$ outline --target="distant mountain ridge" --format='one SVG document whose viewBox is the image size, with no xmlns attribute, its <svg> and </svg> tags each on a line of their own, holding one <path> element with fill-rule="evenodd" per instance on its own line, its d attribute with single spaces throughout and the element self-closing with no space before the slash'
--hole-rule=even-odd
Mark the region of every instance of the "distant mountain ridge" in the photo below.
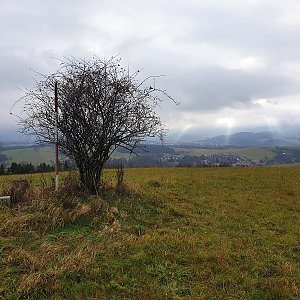
<svg viewBox="0 0 300 300">
<path fill-rule="evenodd" d="M 246 147 L 257 147 L 280 146 L 300 146 L 300 138 L 292 136 L 286 136 L 280 133 L 276 132 L 260 132 L 256 133 L 250 132 L 239 132 L 234 134 L 228 135 L 221 135 L 210 138 L 205 139 L 198 142 L 203 145 L 218 146 L 225 146 Z"/>
<path fill-rule="evenodd" d="M 223 147 L 233 146 L 234 147 L 263 147 L 286 146 L 300 146 L 300 128 L 299 132 L 287 133 L 283 133 L 267 131 L 256 132 L 244 131 L 228 135 L 219 135 L 204 139 L 198 136 L 198 138 L 196 133 L 190 134 L 185 134 L 179 137 L 176 137 L 176 134 L 170 135 L 167 138 L 166 144 L 170 144 L 177 143 L 181 144 L 183 143 L 192 145 L 196 146 Z M 33 142 L 29 142 L 24 140 L 12 142 L 1 139 L 0 142 L 0 151 L 11 149 L 15 149 L 32 147 L 34 144 Z M 155 143 L 159 144 L 161 141 L 154 141 Z M 153 142 L 151 140 L 150 146 Z"/>
</svg>

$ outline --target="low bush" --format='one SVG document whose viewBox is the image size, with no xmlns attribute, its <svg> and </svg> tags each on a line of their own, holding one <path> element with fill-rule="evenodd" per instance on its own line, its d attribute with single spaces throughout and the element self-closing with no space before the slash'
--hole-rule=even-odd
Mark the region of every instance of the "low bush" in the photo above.
<svg viewBox="0 0 300 300">
<path fill-rule="evenodd" d="M 28 232 L 38 232 L 42 235 L 55 228 L 62 228 L 67 224 L 74 224 L 82 219 L 89 225 L 112 223 L 116 221 L 114 208 L 110 208 L 109 204 L 105 200 L 99 196 L 91 196 L 81 185 L 77 173 L 71 173 L 65 177 L 58 191 L 54 190 L 53 181 L 48 182 L 41 180 L 40 186 L 34 186 L 32 182 L 28 179 L 13 180 L 7 192 L 11 195 L 11 200 L 10 207 L 2 207 L 2 212 L 5 216 L 4 221 L 0 223 L 0 234 L 3 236 L 20 236 Z"/>
</svg>

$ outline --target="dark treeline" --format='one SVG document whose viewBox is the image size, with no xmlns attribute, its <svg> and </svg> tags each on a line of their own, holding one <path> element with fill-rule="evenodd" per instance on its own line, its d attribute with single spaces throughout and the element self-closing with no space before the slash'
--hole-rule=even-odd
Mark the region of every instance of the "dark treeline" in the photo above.
<svg viewBox="0 0 300 300">
<path fill-rule="evenodd" d="M 161 154 L 152 154 L 137 156 L 133 156 L 128 159 L 124 158 L 116 158 L 108 160 L 105 166 L 107 168 L 115 168 L 120 165 L 128 168 L 147 167 L 208 167 L 212 166 L 213 167 L 218 166 L 222 167 L 229 166 L 245 166 L 254 165 L 251 161 L 244 157 L 239 155 L 223 154 L 216 154 L 197 156 L 191 155 L 188 153 L 165 153 Z"/>
<path fill-rule="evenodd" d="M 148 145 L 141 145 L 134 149 L 134 153 L 139 154 L 147 155 L 148 154 L 156 155 L 163 154 L 174 154 L 175 152 L 175 150 L 169 146 L 155 145 L 150 145 L 152 144 Z M 131 153 L 131 151 L 127 149 L 120 147 L 116 150 L 120 153 Z"/>
<path fill-rule="evenodd" d="M 55 171 L 55 166 L 44 163 L 41 163 L 37 166 L 35 166 L 31 163 L 20 163 L 12 162 L 12 163 L 9 167 L 5 167 L 5 165 L 4 164 L 0 164 L 0 175 L 21 174 L 46 173 Z M 61 163 L 60 170 L 62 171 L 66 171 L 70 169 L 70 167 L 68 161 L 65 161 L 62 165 Z"/>
<path fill-rule="evenodd" d="M 6 168 L 4 164 L 0 164 L 0 175 L 19 174 L 23 174 L 42 173 L 54 171 L 54 167 L 50 165 L 45 163 L 41 163 L 40 165 L 36 166 L 30 163 L 19 163 L 13 162 L 10 166 Z"/>
</svg>

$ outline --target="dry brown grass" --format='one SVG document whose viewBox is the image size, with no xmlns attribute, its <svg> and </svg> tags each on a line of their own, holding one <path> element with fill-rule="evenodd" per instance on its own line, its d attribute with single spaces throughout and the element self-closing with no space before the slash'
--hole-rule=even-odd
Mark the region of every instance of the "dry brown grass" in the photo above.
<svg viewBox="0 0 300 300">
<path fill-rule="evenodd" d="M 94 230 L 98 236 L 111 235 L 120 231 L 122 227 L 118 208 L 112 207 L 102 198 L 98 196 L 89 196 L 81 186 L 76 176 L 72 174 L 65 179 L 58 192 L 53 191 L 53 184 L 44 182 L 38 186 L 34 186 L 30 180 L 24 180 L 20 183 L 12 182 L 9 191 L 14 191 L 15 199 L 10 206 L 0 206 L 0 235 L 2 239 L 9 240 L 15 238 L 21 239 L 25 237 L 30 240 L 38 236 L 39 238 L 35 243 L 20 247 L 11 247 L 9 243 L 1 248 L 1 254 L 5 260 L 5 265 L 18 266 L 22 270 L 18 281 L 18 285 L 15 292 L 21 297 L 29 294 L 35 290 L 42 290 L 47 293 L 54 289 L 60 289 L 57 285 L 57 280 L 66 276 L 80 276 L 92 268 L 92 264 L 97 254 L 101 253 L 103 246 L 97 242 L 88 240 L 83 234 L 77 234 L 75 242 L 72 236 L 65 235 L 54 240 L 43 240 L 54 230 L 62 230 L 67 226 L 76 226 L 80 224 Z M 4 276 L 8 278 L 14 274 L 11 268 L 6 268 Z M 0 298 L 7 293 L 7 288 L 0 290 Z"/>
<path fill-rule="evenodd" d="M 12 197 L 11 207 L 1 206 L 0 232 L 1 236 L 7 237 L 12 236 L 21 236 L 28 232 L 35 232 L 41 234 L 45 234 L 46 232 L 55 228 L 60 228 L 64 227 L 66 223 L 72 223 L 84 216 L 88 216 L 93 217 L 92 224 L 97 224 L 97 217 L 103 218 L 106 223 L 112 224 L 115 220 L 115 216 L 117 213 L 117 208 L 111 208 L 105 200 L 98 196 L 89 196 L 81 186 L 76 176 L 71 173 L 70 177 L 66 177 L 58 192 L 54 191 L 52 184 L 48 185 L 44 184 L 35 187 L 30 180 L 26 179 L 12 181 L 11 185 L 8 190 Z M 84 197 L 85 201 L 81 201 Z"/>
</svg>

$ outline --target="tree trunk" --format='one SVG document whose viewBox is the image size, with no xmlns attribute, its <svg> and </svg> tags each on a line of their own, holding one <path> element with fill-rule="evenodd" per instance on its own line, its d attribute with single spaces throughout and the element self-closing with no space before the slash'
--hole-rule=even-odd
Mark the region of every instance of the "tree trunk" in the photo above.
<svg viewBox="0 0 300 300">
<path fill-rule="evenodd" d="M 82 184 L 90 193 L 94 195 L 98 195 L 99 191 L 100 183 L 100 178 L 102 171 L 103 165 L 95 167 L 92 168 L 88 166 L 84 168 L 80 167 L 79 168 L 80 176 L 80 180 Z"/>
</svg>

